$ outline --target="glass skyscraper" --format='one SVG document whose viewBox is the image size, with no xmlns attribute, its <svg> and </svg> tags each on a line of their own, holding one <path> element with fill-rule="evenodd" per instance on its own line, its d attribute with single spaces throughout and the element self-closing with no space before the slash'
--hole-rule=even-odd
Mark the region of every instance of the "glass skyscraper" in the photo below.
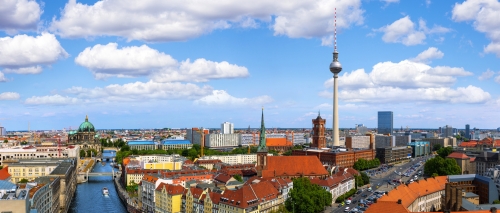
<svg viewBox="0 0 500 213">
<path fill-rule="evenodd" d="M 379 111 L 378 114 L 378 124 L 377 131 L 378 129 L 378 134 L 392 134 L 393 132 L 393 112 L 391 111 Z"/>
</svg>

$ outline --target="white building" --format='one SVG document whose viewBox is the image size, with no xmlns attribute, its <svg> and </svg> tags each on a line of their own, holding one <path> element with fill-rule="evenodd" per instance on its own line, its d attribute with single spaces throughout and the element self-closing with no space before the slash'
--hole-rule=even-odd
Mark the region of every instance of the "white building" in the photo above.
<svg viewBox="0 0 500 213">
<path fill-rule="evenodd" d="M 204 156 L 198 159 L 201 160 L 220 160 L 224 163 L 231 164 L 231 165 L 236 164 L 251 164 L 256 162 L 257 160 L 257 155 L 255 154 L 239 154 L 235 155 L 220 155 Z M 272 153 L 267 155 L 272 156 Z"/>
<path fill-rule="evenodd" d="M 221 124 L 221 134 L 234 134 L 234 124 L 229 122 L 225 122 Z"/>
<path fill-rule="evenodd" d="M 0 136 L 6 136 L 7 134 L 6 135 L 6 131 L 5 127 L 0 126 Z"/>
<path fill-rule="evenodd" d="M 0 165 L 4 165 L 4 163 L 8 163 L 17 162 L 17 159 L 32 159 L 55 158 L 75 158 L 79 159 L 80 150 L 78 146 L 61 146 L 58 148 L 57 144 L 52 146 L 44 146 L 34 147 L 30 146 L 22 147 L 18 147 L 0 148 Z M 59 153 L 58 149 L 62 150 Z"/>
<path fill-rule="evenodd" d="M 232 147 L 236 147 L 240 145 L 240 135 L 238 134 L 209 134 L 205 135 L 205 145 L 206 147 L 215 148 Z"/>
</svg>

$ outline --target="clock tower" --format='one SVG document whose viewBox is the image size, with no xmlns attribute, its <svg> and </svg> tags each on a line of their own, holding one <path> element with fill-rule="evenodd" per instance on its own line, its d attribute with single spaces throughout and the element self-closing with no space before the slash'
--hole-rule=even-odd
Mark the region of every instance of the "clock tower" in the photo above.
<svg viewBox="0 0 500 213">
<path fill-rule="evenodd" d="M 326 148 L 325 127 L 326 120 L 321 118 L 320 114 L 319 112 L 317 118 L 312 120 L 313 126 L 313 133 L 312 138 L 313 142 L 312 143 L 312 147 L 315 147 L 319 149 L 324 148 Z"/>
</svg>

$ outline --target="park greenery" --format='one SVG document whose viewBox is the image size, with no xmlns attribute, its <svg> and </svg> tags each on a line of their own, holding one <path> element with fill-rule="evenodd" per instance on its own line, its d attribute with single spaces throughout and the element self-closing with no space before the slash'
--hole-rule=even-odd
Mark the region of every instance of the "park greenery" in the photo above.
<svg viewBox="0 0 500 213">
<path fill-rule="evenodd" d="M 17 183 L 28 183 L 29 182 L 28 179 L 23 178 Z"/>
<path fill-rule="evenodd" d="M 375 168 L 379 166 L 380 166 L 380 160 L 377 158 L 372 159 L 374 160 L 358 159 L 354 164 L 353 168 L 359 171 L 367 170 L 368 169 Z"/>
<path fill-rule="evenodd" d="M 434 143 L 433 150 L 434 151 L 436 151 L 442 148 L 441 144 L 436 143 L 435 145 Z"/>
<path fill-rule="evenodd" d="M 93 157 L 97 156 L 98 151 L 95 149 L 90 149 L 86 151 L 82 149 L 81 151 L 80 149 L 80 157 L 90 157 L 94 156 Z"/>
<path fill-rule="evenodd" d="M 425 175 L 434 177 L 436 176 L 453 175 L 457 175 L 461 174 L 461 169 L 453 158 L 442 158 L 441 156 L 437 156 L 433 158 L 428 160 L 425 164 L 424 169 L 424 173 Z"/>
<path fill-rule="evenodd" d="M 324 189 L 320 186 L 310 182 L 309 178 L 304 177 L 300 178 L 293 179 L 293 187 L 289 193 L 289 197 L 285 203 L 286 209 L 293 212 L 314 213 L 323 211 L 326 206 L 330 206 L 332 201 L 332 197 L 331 193 Z"/>
<path fill-rule="evenodd" d="M 437 150 L 437 154 L 442 158 L 445 158 L 453 152 L 453 148 L 451 147 L 441 147 L 441 148 Z"/>
</svg>

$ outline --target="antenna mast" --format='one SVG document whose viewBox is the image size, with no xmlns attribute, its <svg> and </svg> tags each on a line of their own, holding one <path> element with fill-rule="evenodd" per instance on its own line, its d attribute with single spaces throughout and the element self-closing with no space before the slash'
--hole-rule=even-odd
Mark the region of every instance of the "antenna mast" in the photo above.
<svg viewBox="0 0 500 213">
<path fill-rule="evenodd" d="M 335 7 L 334 20 L 334 51 L 337 52 L 337 43 L 336 36 L 337 35 L 336 28 L 336 9 Z"/>
</svg>

